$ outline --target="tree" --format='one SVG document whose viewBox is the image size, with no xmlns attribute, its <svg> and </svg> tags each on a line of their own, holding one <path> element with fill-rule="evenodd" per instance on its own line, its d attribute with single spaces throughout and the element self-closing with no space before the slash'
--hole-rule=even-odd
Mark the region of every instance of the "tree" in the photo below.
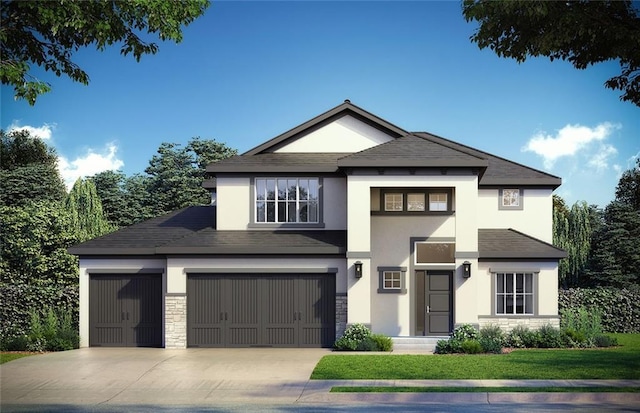
<svg viewBox="0 0 640 413">
<path fill-rule="evenodd" d="M 620 99 L 640 106 L 640 53 L 638 47 L 640 43 L 640 9 L 631 1 L 523 1 L 463 0 L 463 15 L 467 21 L 477 21 L 480 25 L 470 39 L 482 49 L 488 47 L 501 57 L 509 57 L 523 63 L 528 57 L 546 56 L 552 61 L 556 59 L 568 60 L 576 69 L 584 69 L 596 63 L 615 60 L 621 64 L 621 74 L 606 81 L 605 86 L 610 89 L 623 91 Z"/>
<path fill-rule="evenodd" d="M 158 50 L 157 44 L 143 40 L 139 36 L 144 33 L 157 36 L 161 41 L 170 40 L 179 43 L 182 39 L 182 25 L 186 26 L 203 14 L 210 3 L 206 0 L 156 1 L 110 1 L 106 0 L 90 1 L 59 0 L 37 1 L 23 1 L 3 0 L 1 6 L 0 47 L 0 76 L 2 83 L 13 86 L 16 98 L 24 98 L 33 106 L 38 96 L 50 90 L 50 85 L 29 75 L 30 65 L 34 64 L 59 76 L 63 74 L 75 81 L 85 84 L 89 83 L 89 75 L 71 60 L 73 53 L 83 47 L 94 46 L 101 51 L 114 44 L 121 43 L 120 51 L 122 55 L 132 54 L 138 62 L 144 54 L 155 54 Z"/>
<path fill-rule="evenodd" d="M 207 164 L 236 154 L 236 150 L 229 148 L 225 144 L 210 140 L 201 140 L 198 136 L 191 139 L 185 147 L 174 143 L 162 143 L 157 154 L 153 156 L 145 170 L 150 179 L 149 191 L 153 194 L 154 215 L 166 213 L 191 205 L 209 204 L 209 194 L 202 186 L 206 174 L 205 169 Z"/>
<path fill-rule="evenodd" d="M 581 283 L 580 277 L 587 264 L 591 245 L 592 226 L 591 222 L 592 210 L 584 201 L 575 203 L 570 209 L 566 207 L 564 200 L 558 196 L 554 194 L 553 227 L 553 244 L 567 251 L 568 257 L 560 261 L 559 266 L 559 277 L 560 281 L 565 288 L 569 286 L 577 286 Z"/>
<path fill-rule="evenodd" d="M 65 208 L 70 214 L 72 225 L 80 242 L 95 238 L 113 231 L 116 228 L 108 222 L 104 215 L 101 201 L 96 192 L 96 188 L 92 181 L 79 178 L 75 183 L 64 203 Z"/>
<path fill-rule="evenodd" d="M 150 184 L 150 178 L 137 174 L 127 178 L 123 172 L 117 171 L 105 171 L 95 175 L 90 178 L 95 185 L 97 194 L 101 200 L 105 217 L 115 228 L 120 228 L 125 227 L 149 218 L 153 217 L 153 198 L 148 188 Z"/>
<path fill-rule="evenodd" d="M 14 206 L 37 200 L 61 201 L 66 196 L 66 191 L 57 167 L 57 156 L 54 149 L 50 147 L 40 138 L 31 136 L 28 131 L 16 131 L 8 133 L 0 130 L 0 205 Z"/>
<path fill-rule="evenodd" d="M 621 177 L 616 188 L 616 200 L 631 207 L 636 210 L 640 210 L 640 158 L 637 158 L 635 168 L 625 171 Z"/>
</svg>

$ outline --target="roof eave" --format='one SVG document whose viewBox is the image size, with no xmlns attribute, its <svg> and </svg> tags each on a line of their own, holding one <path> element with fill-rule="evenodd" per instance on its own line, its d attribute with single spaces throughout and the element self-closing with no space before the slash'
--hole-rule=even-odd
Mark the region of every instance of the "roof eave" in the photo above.
<svg viewBox="0 0 640 413">
<path fill-rule="evenodd" d="M 392 167 L 415 168 L 485 168 L 489 165 L 487 161 L 479 160 L 467 161 L 469 160 L 449 160 L 441 159 L 429 160 L 431 159 L 408 160 L 404 158 L 370 159 L 349 159 L 348 157 L 338 160 L 338 167 Z"/>
</svg>

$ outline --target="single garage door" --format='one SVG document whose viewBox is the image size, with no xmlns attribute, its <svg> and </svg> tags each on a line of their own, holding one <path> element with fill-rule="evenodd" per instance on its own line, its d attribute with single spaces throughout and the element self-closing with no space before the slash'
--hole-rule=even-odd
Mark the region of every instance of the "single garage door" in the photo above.
<svg viewBox="0 0 640 413">
<path fill-rule="evenodd" d="M 146 347 L 162 347 L 162 279 L 161 274 L 128 275 L 114 274 L 90 275 L 89 310 L 89 319 L 90 325 L 89 346 Z"/>
<path fill-rule="evenodd" d="M 301 275 L 279 274 L 275 275 L 237 274 L 228 275 L 214 274 L 190 274 L 188 278 L 187 293 L 187 319 L 188 325 L 187 342 L 190 347 L 331 347 L 335 339 L 335 276 L 325 274 L 307 274 Z"/>
</svg>

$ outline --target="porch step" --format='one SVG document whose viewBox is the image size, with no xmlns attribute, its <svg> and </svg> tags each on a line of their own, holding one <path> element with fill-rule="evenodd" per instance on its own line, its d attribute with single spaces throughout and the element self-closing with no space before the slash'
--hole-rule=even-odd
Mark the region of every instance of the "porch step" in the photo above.
<svg viewBox="0 0 640 413">
<path fill-rule="evenodd" d="M 445 340 L 449 338 L 448 336 L 417 336 L 415 337 L 392 337 L 394 346 L 393 348 L 393 352 L 400 353 L 432 353 L 435 349 L 436 345 L 439 340 Z"/>
</svg>

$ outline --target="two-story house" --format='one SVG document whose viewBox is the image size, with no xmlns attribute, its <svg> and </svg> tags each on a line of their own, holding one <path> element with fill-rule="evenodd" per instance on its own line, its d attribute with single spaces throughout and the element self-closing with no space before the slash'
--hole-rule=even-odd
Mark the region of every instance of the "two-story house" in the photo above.
<svg viewBox="0 0 640 413">
<path fill-rule="evenodd" d="M 352 323 L 365 323 L 374 331 L 396 337 L 448 335 L 457 324 L 496 324 L 508 329 L 519 324 L 535 327 L 545 324 L 558 325 L 558 261 L 567 254 L 552 246 L 552 193 L 562 179 L 426 132 L 408 132 L 346 101 L 340 105 L 242 154 L 208 166 L 213 205 L 186 208 L 75 246 L 69 251 L 80 256 L 80 330 L 82 346 L 155 346 L 164 347 L 263 346 L 297 347 L 330 345 Z"/>
</svg>

